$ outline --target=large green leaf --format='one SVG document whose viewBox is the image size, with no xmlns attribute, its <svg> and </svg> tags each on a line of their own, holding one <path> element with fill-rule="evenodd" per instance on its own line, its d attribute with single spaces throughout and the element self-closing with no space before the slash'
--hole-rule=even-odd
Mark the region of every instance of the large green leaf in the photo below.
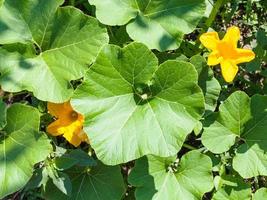
<svg viewBox="0 0 267 200">
<path fill-rule="evenodd" d="M 98 165 L 90 170 L 89 168 L 81 172 L 79 169 L 78 174 L 71 170 L 69 174 L 72 184 L 72 192 L 71 196 L 66 196 L 61 192 L 53 185 L 51 181 L 48 182 L 45 189 L 45 195 L 46 199 L 53 200 L 82 200 L 86 199 L 91 200 L 97 199 L 98 200 L 117 200 L 121 199 L 125 191 L 124 183 L 120 172 L 120 168 L 117 166 L 106 166 L 102 164 L 98 163 Z"/>
<path fill-rule="evenodd" d="M 133 186 L 137 187 L 135 194 L 137 200 L 146 200 L 150 199 L 157 200 L 167 199 L 174 200 L 201 200 L 204 193 L 209 192 L 213 188 L 212 165 L 211 159 L 207 156 L 202 154 L 197 151 L 191 151 L 183 156 L 179 162 L 177 167 L 176 163 L 172 163 L 175 161 L 175 157 L 163 158 L 152 156 L 151 155 L 144 157 L 137 161 L 135 166 L 129 177 L 129 181 Z"/>
<path fill-rule="evenodd" d="M 192 32 L 204 14 L 206 9 L 205 0 L 128 0 L 107 0 L 103 1 L 97 0 L 89 0 L 91 4 L 96 6 L 96 16 L 103 24 L 112 25 L 123 25 L 128 23 L 127 28 L 128 33 L 132 39 L 145 44 L 152 49 L 157 49 L 161 51 L 169 50 L 178 48 L 183 38 L 183 35 Z"/>
<path fill-rule="evenodd" d="M 0 74 L 1 72 L 0 83 L 3 90 L 11 92 L 17 92 L 23 90 L 29 90 L 38 98 L 46 101 L 63 102 L 69 99 L 73 91 L 70 81 L 83 77 L 88 65 L 93 62 L 101 47 L 108 42 L 108 36 L 105 28 L 98 23 L 96 19 L 85 15 L 80 11 L 72 7 L 68 7 L 58 8 L 59 5 L 63 3 L 63 0 L 6 0 L 0 10 L 0 44 L 21 43 L 29 43 L 36 46 L 38 55 L 25 56 L 17 52 L 11 52 L 4 49 L 0 49 Z"/>
<path fill-rule="evenodd" d="M 267 199 L 267 188 L 261 188 L 254 193 L 256 194 L 254 194 L 252 199 L 255 200 L 262 200 Z"/>
<path fill-rule="evenodd" d="M 265 153 L 267 149 L 267 131 L 267 96 L 255 95 L 250 99 L 244 92 L 237 91 L 230 96 L 220 107 L 217 119 L 209 126 L 204 128 L 202 139 L 203 144 L 211 151 L 214 153 L 221 153 L 230 149 L 230 147 L 234 145 L 236 140 L 238 140 L 244 143 L 237 148 L 236 155 L 233 160 L 233 168 L 244 178 L 248 178 L 260 175 L 267 175 L 267 156 Z"/>
<path fill-rule="evenodd" d="M 4 129 L 5 133 L 2 137 L 0 141 L 0 198 L 12 193 L 20 189 L 25 185 L 32 175 L 33 171 L 33 165 L 45 159 L 52 150 L 49 140 L 44 133 L 40 132 L 39 131 L 40 116 L 39 115 L 38 110 L 32 107 L 20 104 L 13 104 L 7 111 L 7 124 Z"/>
<path fill-rule="evenodd" d="M 204 107 L 204 100 L 202 92 L 197 83 L 197 73 L 193 66 L 189 63 L 181 61 L 168 61 L 162 64 L 158 68 L 156 57 L 147 47 L 140 43 L 132 43 L 122 49 L 113 45 L 109 45 L 103 48 L 99 54 L 94 65 L 89 70 L 82 85 L 77 88 L 71 102 L 73 107 L 79 112 L 85 115 L 84 131 L 87 132 L 91 144 L 100 160 L 107 164 L 115 164 L 127 162 L 147 154 L 152 154 L 164 157 L 175 155 L 181 147 L 186 137 L 193 129 L 203 113 Z"/>
</svg>

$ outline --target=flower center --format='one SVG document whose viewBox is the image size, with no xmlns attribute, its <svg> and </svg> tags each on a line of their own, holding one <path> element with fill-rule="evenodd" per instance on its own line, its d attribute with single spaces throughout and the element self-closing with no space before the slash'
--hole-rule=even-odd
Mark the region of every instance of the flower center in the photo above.
<svg viewBox="0 0 267 200">
<path fill-rule="evenodd" d="M 227 42 L 223 41 L 221 43 L 220 41 L 217 45 L 218 50 L 220 55 L 221 56 L 225 59 L 231 59 L 236 57 L 236 54 L 235 47 Z"/>
<path fill-rule="evenodd" d="M 78 117 L 78 113 L 74 111 L 72 111 L 70 115 L 71 115 L 71 119 L 76 120 Z"/>
</svg>

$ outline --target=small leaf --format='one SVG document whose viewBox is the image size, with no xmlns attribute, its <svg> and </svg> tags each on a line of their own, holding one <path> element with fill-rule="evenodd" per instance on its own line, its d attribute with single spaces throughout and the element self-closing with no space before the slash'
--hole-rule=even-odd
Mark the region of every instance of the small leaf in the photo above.
<svg viewBox="0 0 267 200">
<path fill-rule="evenodd" d="M 198 83 L 202 90 L 204 94 L 205 100 L 205 109 L 208 111 L 214 111 L 217 105 L 217 101 L 221 90 L 221 87 L 219 83 L 215 77 L 213 75 L 213 71 L 209 68 L 211 67 L 207 66 L 205 59 L 201 56 L 200 55 L 196 55 L 192 57 L 191 56 L 190 62 L 195 66 L 197 71 L 198 71 L 199 76 Z"/>
<path fill-rule="evenodd" d="M 70 157 L 74 158 L 78 161 L 77 164 L 77 165 L 85 167 L 89 167 L 96 166 L 96 161 L 85 152 L 79 149 L 76 149 L 72 151 L 67 155 Z"/>
<path fill-rule="evenodd" d="M 40 168 L 36 170 L 35 170 L 33 174 L 33 175 L 30 180 L 25 187 L 24 190 L 31 190 L 36 188 L 41 187 L 41 186 L 46 184 L 49 178 L 48 173 L 46 169 L 47 168 Z"/>
<path fill-rule="evenodd" d="M 220 107 L 217 119 L 212 123 L 206 127 L 204 127 L 204 131 L 202 135 L 202 144 L 214 153 L 222 153 L 229 150 L 235 143 L 235 139 L 244 142 L 236 149 L 236 154 L 233 159 L 233 168 L 244 178 L 249 178 L 260 175 L 267 175 L 267 157 L 266 153 L 267 147 L 266 143 L 267 139 L 266 131 L 267 127 L 267 96 L 255 95 L 251 98 L 250 98 L 243 92 L 237 91 L 230 96 Z"/>
<path fill-rule="evenodd" d="M 61 170 L 65 170 L 70 168 L 77 164 L 78 160 L 75 159 L 75 158 L 67 156 L 68 155 L 64 155 L 55 159 L 55 165 L 56 169 Z"/>
<path fill-rule="evenodd" d="M 201 121 L 197 122 L 196 126 L 194 128 L 194 133 L 197 137 L 201 132 L 203 127 L 201 122 L 199 122 Z"/>
<path fill-rule="evenodd" d="M 96 161 L 86 153 L 83 151 L 79 149 L 75 149 L 74 151 L 73 149 L 70 153 L 62 155 L 62 156 L 55 159 L 55 165 L 57 169 L 61 170 L 65 170 L 70 168 L 74 166 L 74 165 L 85 166 L 94 166 L 96 165 Z"/>
<path fill-rule="evenodd" d="M 223 176 L 222 178 L 221 176 L 222 187 L 218 189 L 214 195 L 213 194 L 212 200 L 250 200 L 251 198 L 251 189 L 249 184 L 244 182 L 239 176 Z"/>
<path fill-rule="evenodd" d="M 179 162 L 175 162 L 175 157 L 163 158 L 152 156 L 151 155 L 142 158 L 136 161 L 136 164 L 129 177 L 129 181 L 133 186 L 137 187 L 135 194 L 137 200 L 159 199 L 183 200 L 202 199 L 204 193 L 209 192 L 213 187 L 212 167 L 212 163 L 209 157 L 196 151 L 190 151 L 183 156 Z"/>
<path fill-rule="evenodd" d="M 63 193 L 69 196 L 71 196 L 72 190 L 72 184 L 70 179 L 68 175 L 62 172 L 59 172 L 57 171 L 53 168 L 49 166 L 50 167 L 47 167 L 48 174 L 49 176 L 52 180 L 54 185 Z"/>
<path fill-rule="evenodd" d="M 235 92 L 222 104 L 220 105 L 219 110 L 219 114 L 216 121 L 208 127 L 204 128 L 204 131 L 202 135 L 202 142 L 208 149 L 214 153 L 221 153 L 226 151 L 230 149 L 230 148 L 235 142 L 236 137 L 241 135 L 243 131 L 245 123 L 247 123 L 250 118 L 250 106 L 249 108 L 250 101 L 249 97 L 243 92 Z"/>
</svg>

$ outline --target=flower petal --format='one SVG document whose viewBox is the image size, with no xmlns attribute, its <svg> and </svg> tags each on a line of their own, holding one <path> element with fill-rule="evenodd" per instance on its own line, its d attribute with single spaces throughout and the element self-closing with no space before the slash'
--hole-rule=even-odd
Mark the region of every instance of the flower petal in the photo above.
<svg viewBox="0 0 267 200">
<path fill-rule="evenodd" d="M 219 52 L 214 51 L 211 53 L 210 54 L 208 57 L 208 61 L 207 64 L 210 65 L 214 66 L 215 65 L 219 64 L 221 62 L 222 58 L 218 53 Z"/>
<path fill-rule="evenodd" d="M 74 134 L 69 131 L 67 132 L 62 136 L 67 140 L 67 141 L 76 147 L 78 147 L 81 143 L 82 141 L 80 137 L 76 134 Z"/>
<path fill-rule="evenodd" d="M 200 36 L 200 40 L 203 45 L 207 48 L 215 51 L 217 48 L 217 44 L 219 41 L 219 37 L 217 32 L 209 32 L 205 33 Z"/>
<path fill-rule="evenodd" d="M 69 142 L 75 146 L 77 145 L 77 146 L 82 142 L 82 138 L 79 137 L 79 135 L 82 131 L 82 122 L 78 120 L 77 120 L 72 123 L 64 127 L 65 126 L 60 127 L 58 131 L 62 133 L 62 132 L 64 133 L 63 135 Z"/>
<path fill-rule="evenodd" d="M 63 134 L 64 133 L 59 131 L 62 126 L 62 123 L 58 120 L 55 121 L 48 125 L 47 130 L 47 132 L 53 136 L 58 136 Z"/>
<path fill-rule="evenodd" d="M 238 48 L 236 49 L 237 53 L 235 61 L 235 64 L 243 63 L 245 62 L 249 62 L 255 58 L 255 54 L 252 50 L 246 49 L 242 49 Z"/>
<path fill-rule="evenodd" d="M 59 104 L 57 103 L 48 102 L 47 105 L 48 110 L 50 114 L 58 118 L 60 118 L 60 116 L 62 116 L 66 115 L 71 112 L 72 112 L 72 109 L 70 105 L 70 102 L 60 103 Z"/>
<path fill-rule="evenodd" d="M 229 28 L 228 28 L 226 33 L 223 39 L 223 41 L 224 41 L 230 44 L 234 47 L 237 47 L 237 44 L 240 38 L 240 31 L 238 27 L 234 26 L 233 26 Z"/>
<path fill-rule="evenodd" d="M 238 71 L 238 66 L 233 62 L 229 60 L 222 60 L 220 64 L 221 64 L 221 67 L 222 75 L 226 82 L 232 82 L 234 79 Z"/>
</svg>

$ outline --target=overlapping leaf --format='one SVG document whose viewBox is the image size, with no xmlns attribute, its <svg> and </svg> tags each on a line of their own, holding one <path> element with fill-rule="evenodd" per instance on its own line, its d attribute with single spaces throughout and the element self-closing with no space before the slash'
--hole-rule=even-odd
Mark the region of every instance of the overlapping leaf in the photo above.
<svg viewBox="0 0 267 200">
<path fill-rule="evenodd" d="M 202 142 L 208 149 L 214 153 L 221 153 L 230 149 L 230 147 L 234 145 L 237 138 L 242 144 L 237 148 L 236 155 L 233 160 L 233 168 L 244 178 L 248 178 L 260 175 L 267 175 L 267 157 L 266 153 L 267 147 L 267 131 L 267 96 L 255 95 L 250 99 L 244 92 L 239 91 L 234 93 L 220 106 L 220 110 L 218 114 L 217 120 L 213 122 L 210 126 L 205 128 L 202 137 Z"/>
<path fill-rule="evenodd" d="M 97 0 L 90 0 L 89 3 L 96 6 L 96 16 L 103 24 L 112 25 L 123 25 L 128 23 L 127 28 L 128 33 L 133 40 L 144 43 L 151 49 L 157 49 L 161 51 L 169 50 L 178 48 L 183 38 L 183 35 L 192 32 L 195 28 L 199 21 L 204 15 L 206 8 L 205 0 L 152 0 L 128 0 L 124 1 L 116 0 L 107 0 L 103 1 Z"/>
<path fill-rule="evenodd" d="M 72 192 L 70 196 L 65 195 L 61 192 L 50 182 L 46 185 L 45 194 L 45 198 L 52 200 L 79 200 L 88 199 L 111 200 L 116 200 L 121 199 L 125 191 L 125 189 L 122 177 L 120 173 L 120 168 L 117 166 L 104 166 L 103 164 L 97 163 L 99 164 L 91 169 L 76 172 L 72 170 L 69 174 L 71 180 L 72 186 Z"/>
<path fill-rule="evenodd" d="M 193 66 L 189 63 L 181 61 L 168 61 L 162 64 L 158 68 L 156 56 L 145 46 L 139 43 L 132 43 L 122 49 L 116 46 L 110 45 L 104 47 L 97 57 L 96 62 L 89 70 L 82 85 L 78 87 L 71 102 L 74 108 L 85 116 L 84 130 L 87 132 L 91 144 L 100 160 L 107 164 L 115 164 L 127 162 L 147 154 L 152 154 L 164 157 L 175 155 L 181 147 L 186 137 L 193 129 L 203 113 L 204 107 L 204 100 L 202 92 L 197 83 L 197 73 Z"/>
<path fill-rule="evenodd" d="M 219 83 L 215 77 L 214 78 L 213 73 L 209 66 L 208 67 L 205 60 L 203 57 L 199 55 L 196 55 L 190 58 L 190 62 L 195 66 L 198 72 L 199 76 L 199 85 L 201 88 L 204 94 L 205 98 L 205 109 L 209 111 L 214 111 L 217 105 L 217 100 L 219 96 L 221 89 L 221 87 Z"/>
<path fill-rule="evenodd" d="M 63 170 L 68 169 L 74 166 L 74 165 L 83 166 L 94 166 L 96 165 L 96 161 L 86 153 L 83 151 L 79 149 L 75 149 L 68 154 L 65 154 L 55 159 L 55 165 L 58 170 Z"/>
<path fill-rule="evenodd" d="M 63 3 L 63 0 L 5 0 L 0 10 L 0 44 L 23 43 L 27 43 L 35 46 L 37 55 L 26 56 L 14 51 L 10 52 L 3 48 L 0 49 L 0 83 L 4 91 L 17 92 L 23 90 L 29 90 L 38 98 L 42 100 L 56 102 L 63 102 L 71 97 L 73 90 L 70 81 L 81 78 L 87 69 L 87 66 L 93 62 L 101 47 L 108 42 L 108 38 L 105 27 L 100 26 L 96 19 L 85 15 L 80 11 L 72 7 L 57 8 Z"/>
<path fill-rule="evenodd" d="M 252 192 L 249 184 L 243 181 L 243 179 L 239 176 L 227 176 L 225 175 L 221 177 L 217 176 L 214 180 L 218 177 L 220 179 L 221 185 L 218 189 L 214 194 L 212 198 L 212 200 L 250 200 Z"/>
<path fill-rule="evenodd" d="M 261 188 L 257 190 L 253 196 L 252 200 L 260 200 L 267 199 L 267 188 Z"/>
<path fill-rule="evenodd" d="M 6 133 L 1 135 L 0 146 L 0 198 L 1 198 L 20 189 L 25 185 L 32 175 L 33 171 L 34 164 L 35 164 L 45 159 L 52 149 L 50 142 L 44 133 L 39 132 L 39 113 L 35 108 L 27 106 L 20 104 L 13 104 L 7 111 L 7 124 L 3 131 Z"/>
<path fill-rule="evenodd" d="M 191 151 L 183 156 L 179 162 L 178 161 L 178 166 L 175 166 L 175 157 L 163 158 L 152 156 L 144 157 L 137 161 L 135 167 L 131 173 L 129 178 L 129 182 L 136 187 L 135 195 L 137 200 L 145 200 L 149 199 L 158 200 L 164 199 L 179 200 L 184 200 L 201 199 L 205 192 L 209 192 L 213 187 L 212 168 L 212 164 L 211 159 L 207 156 L 202 154 L 197 151 Z"/>
</svg>

